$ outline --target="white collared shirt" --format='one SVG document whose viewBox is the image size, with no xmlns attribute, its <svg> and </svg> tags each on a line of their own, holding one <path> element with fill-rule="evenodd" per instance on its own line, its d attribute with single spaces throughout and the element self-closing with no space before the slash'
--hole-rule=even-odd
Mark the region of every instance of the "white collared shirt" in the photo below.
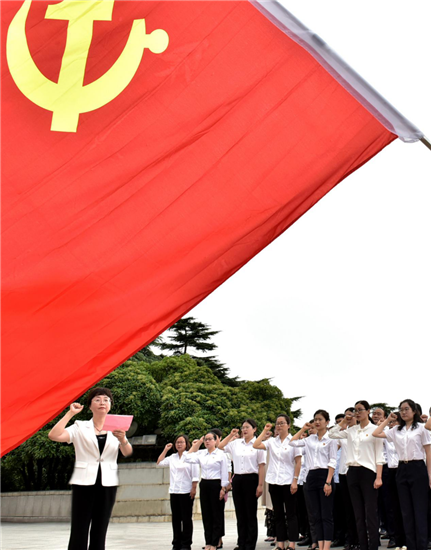
<svg viewBox="0 0 431 550">
<path fill-rule="evenodd" d="M 385 464 L 383 453 L 383 443 L 382 439 L 373 437 L 372 434 L 377 427 L 369 421 L 367 426 L 362 429 L 359 424 L 351 427 L 346 430 L 341 430 L 339 425 L 334 426 L 329 432 L 329 437 L 336 440 L 343 439 L 347 439 L 346 466 L 362 466 L 371 470 L 377 473 L 377 465 L 381 465 Z"/>
<path fill-rule="evenodd" d="M 169 493 L 176 494 L 186 494 L 191 492 L 192 488 L 192 483 L 199 481 L 199 466 L 195 464 L 186 463 L 182 458 L 180 459 L 178 452 L 168 457 L 166 457 L 156 466 L 161 467 L 170 467 L 170 482 Z"/>
<path fill-rule="evenodd" d="M 306 482 L 306 478 L 308 474 L 307 465 L 305 455 L 306 457 L 306 448 L 303 448 L 302 450 L 301 467 L 298 481 L 298 485 L 302 485 Z"/>
<path fill-rule="evenodd" d="M 394 443 L 387 440 L 388 439 L 383 439 L 383 444 L 386 451 L 387 460 L 388 468 L 395 469 L 393 468 L 398 468 L 399 462 L 399 458 L 397 453 L 395 447 Z"/>
<path fill-rule="evenodd" d="M 431 444 L 431 436 L 429 431 L 425 429 L 424 424 L 419 424 L 413 430 L 411 425 L 408 430 L 405 425 L 400 431 L 398 425 L 385 432 L 387 441 L 394 443 L 400 461 L 421 460 L 425 460 L 426 458 L 424 446 Z"/>
<path fill-rule="evenodd" d="M 307 467 L 308 472 L 311 470 L 332 468 L 335 470 L 337 463 L 337 456 L 338 444 L 330 439 L 328 433 L 325 433 L 320 440 L 316 434 L 313 434 L 303 439 L 290 441 L 289 445 L 296 447 L 306 447 L 307 451 L 306 455 Z"/>
<path fill-rule="evenodd" d="M 341 447 L 341 452 L 339 468 L 339 475 L 346 475 L 347 473 L 348 468 L 346 463 L 347 455 L 347 441 L 346 439 L 342 439 L 338 441 L 338 443 Z"/>
<path fill-rule="evenodd" d="M 266 464 L 266 455 L 265 451 L 252 448 L 256 438 L 254 436 L 248 444 L 243 438 L 234 440 L 225 446 L 224 450 L 232 456 L 235 475 L 251 474 L 258 473 L 259 469 L 259 464 Z"/>
<path fill-rule="evenodd" d="M 263 441 L 262 443 L 269 452 L 269 465 L 265 479 L 267 483 L 275 485 L 289 485 L 293 482 L 295 467 L 295 458 L 301 455 L 301 450 L 288 446 L 292 436 L 289 434 L 282 442 L 279 436 Z"/>
<path fill-rule="evenodd" d="M 210 480 L 213 479 L 220 479 L 223 487 L 227 486 L 229 483 L 228 470 L 228 463 L 226 454 L 222 451 L 216 448 L 211 454 L 207 449 L 197 451 L 194 453 L 184 452 L 182 458 L 187 462 L 193 464 L 199 464 L 201 467 L 201 475 L 202 479 Z"/>
</svg>

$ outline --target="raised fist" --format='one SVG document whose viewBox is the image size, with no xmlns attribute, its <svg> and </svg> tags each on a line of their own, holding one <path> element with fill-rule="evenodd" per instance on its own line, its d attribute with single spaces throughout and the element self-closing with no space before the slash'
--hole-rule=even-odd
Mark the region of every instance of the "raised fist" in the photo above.
<svg viewBox="0 0 431 550">
<path fill-rule="evenodd" d="M 84 407 L 80 404 L 76 402 L 70 405 L 70 412 L 72 412 L 74 416 L 75 415 L 82 411 Z"/>
</svg>

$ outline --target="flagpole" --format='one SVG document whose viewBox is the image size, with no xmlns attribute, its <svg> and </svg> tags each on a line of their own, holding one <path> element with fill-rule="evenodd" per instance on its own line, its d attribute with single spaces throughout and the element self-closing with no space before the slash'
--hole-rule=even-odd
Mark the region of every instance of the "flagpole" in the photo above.
<svg viewBox="0 0 431 550">
<path fill-rule="evenodd" d="M 425 136 L 423 136 L 420 140 L 427 148 L 431 150 L 431 141 Z"/>
</svg>

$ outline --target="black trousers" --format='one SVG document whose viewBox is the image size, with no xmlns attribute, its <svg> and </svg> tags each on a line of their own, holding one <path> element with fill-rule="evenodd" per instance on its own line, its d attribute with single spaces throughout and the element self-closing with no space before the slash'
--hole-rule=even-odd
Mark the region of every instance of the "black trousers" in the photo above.
<svg viewBox="0 0 431 550">
<path fill-rule="evenodd" d="M 241 475 L 235 474 L 232 480 L 232 491 L 234 503 L 237 522 L 238 542 L 238 546 L 240 550 L 255 550 L 258 536 L 257 507 L 257 503 L 256 492 L 258 484 L 258 474 L 245 474 Z"/>
<path fill-rule="evenodd" d="M 393 537 L 397 547 L 406 546 L 406 540 L 404 530 L 403 521 L 400 504 L 396 480 L 398 468 L 389 468 L 388 485 L 388 491 L 390 500 L 392 519 L 393 517 Z"/>
<path fill-rule="evenodd" d="M 290 490 L 290 485 L 272 485 L 270 482 L 269 487 L 269 494 L 271 495 L 272 505 L 274 509 L 275 523 L 275 536 L 277 537 L 277 541 L 281 542 L 287 540 L 294 542 L 298 541 L 299 539 L 298 517 L 296 512 L 297 498 L 296 492 L 293 496 Z M 286 527 L 286 519 L 287 521 L 287 530 Z"/>
<path fill-rule="evenodd" d="M 304 482 L 303 487 L 304 497 L 306 505 L 309 525 L 310 535 L 312 543 L 316 543 L 316 545 L 318 541 L 316 535 L 314 525 L 312 521 L 310 510 L 309 494 L 306 488 L 306 482 Z"/>
<path fill-rule="evenodd" d="M 361 550 L 377 550 L 380 542 L 379 529 L 378 506 L 378 490 L 374 488 L 374 482 L 377 476 L 375 472 L 367 468 L 359 466 L 350 466 L 347 475 L 347 480 L 351 499 L 354 511 L 360 547 Z"/>
<path fill-rule="evenodd" d="M 346 535 L 346 517 L 342 491 L 339 482 L 333 485 L 334 495 L 334 506 L 333 510 L 334 528 L 334 540 L 337 540 L 344 544 Z"/>
<path fill-rule="evenodd" d="M 170 502 L 172 514 L 172 520 L 173 536 L 172 545 L 175 550 L 190 550 L 192 542 L 193 527 L 192 516 L 192 511 L 194 500 L 191 498 L 189 493 L 185 494 L 176 494 L 170 493 Z"/>
<path fill-rule="evenodd" d="M 422 550 L 427 548 L 428 538 L 428 530 L 427 521 L 429 481 L 426 466 L 424 460 L 418 460 L 405 463 L 400 460 L 396 480 L 400 502 L 406 539 L 408 550 Z"/>
<path fill-rule="evenodd" d="M 76 485 L 72 485 L 72 502 L 71 529 L 68 550 L 100 550 L 104 550 L 107 530 L 110 518 L 116 497 L 117 487 L 106 487 L 102 486 L 99 475 L 95 485 L 86 486 Z M 90 538 L 90 543 L 88 547 L 88 536 L 91 523 Z"/>
<path fill-rule="evenodd" d="M 346 528 L 345 539 L 346 543 L 351 546 L 355 546 L 359 544 L 356 525 L 355 516 L 351 499 L 347 482 L 347 478 L 346 474 L 339 474 L 339 487 L 342 497 L 344 507 L 346 523 Z"/>
<path fill-rule="evenodd" d="M 297 498 L 297 504 L 298 518 L 299 530 L 300 534 L 305 537 L 310 536 L 310 528 L 309 524 L 308 517 L 307 507 L 305 499 L 304 489 L 303 485 L 298 485 Z"/>
<path fill-rule="evenodd" d="M 310 525 L 312 525 L 312 531 L 317 539 L 317 541 L 332 541 L 334 532 L 333 512 L 334 492 L 334 484 L 332 481 L 332 493 L 328 496 L 325 495 L 323 490 L 328 474 L 328 469 L 317 469 L 308 471 L 306 482 L 304 486 L 307 496 L 308 509 Z"/>
<path fill-rule="evenodd" d="M 224 511 L 224 500 L 220 501 L 219 497 L 221 489 L 221 480 L 210 480 L 202 479 L 200 483 L 200 500 L 203 524 L 204 528 L 205 544 L 208 545 L 217 547 L 220 539 L 223 535 Z"/>
<path fill-rule="evenodd" d="M 378 491 L 378 507 L 380 523 L 380 527 L 385 529 L 391 540 L 394 536 L 394 527 L 393 522 L 392 509 L 390 503 L 388 488 L 389 482 L 389 469 L 387 464 L 384 464 L 382 471 L 382 485 Z"/>
</svg>

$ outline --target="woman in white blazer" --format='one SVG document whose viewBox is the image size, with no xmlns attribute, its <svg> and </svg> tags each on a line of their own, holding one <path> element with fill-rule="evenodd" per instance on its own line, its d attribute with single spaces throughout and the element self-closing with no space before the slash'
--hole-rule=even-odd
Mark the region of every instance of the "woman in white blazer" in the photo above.
<svg viewBox="0 0 431 550">
<path fill-rule="evenodd" d="M 62 419 L 53 427 L 48 436 L 52 441 L 73 443 L 75 450 L 76 458 L 73 474 L 69 483 L 72 485 L 72 510 L 71 531 L 68 550 L 104 550 L 107 529 L 115 500 L 118 483 L 118 468 L 117 461 L 119 448 L 124 456 L 132 455 L 132 448 L 127 439 L 124 431 L 107 432 L 102 429 L 107 415 L 113 403 L 112 395 L 110 389 L 98 387 L 90 391 L 88 398 L 88 405 L 93 414 L 93 418 L 88 421 L 76 421 L 72 426 L 65 428 L 69 421 L 77 414 L 82 411 L 83 406 L 78 403 L 71 404 L 70 409 Z M 88 547 L 88 535 L 91 523 L 90 544 Z"/>
</svg>

